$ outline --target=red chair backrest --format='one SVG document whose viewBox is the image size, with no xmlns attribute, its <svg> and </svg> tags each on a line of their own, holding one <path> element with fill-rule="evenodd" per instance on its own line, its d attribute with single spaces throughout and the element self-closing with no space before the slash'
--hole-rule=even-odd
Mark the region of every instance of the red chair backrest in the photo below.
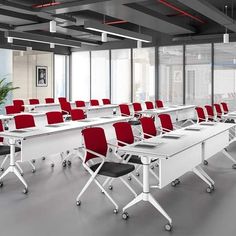
<svg viewBox="0 0 236 236">
<path fill-rule="evenodd" d="M 59 97 L 58 99 L 59 103 L 63 102 L 67 102 L 67 99 L 64 97 Z"/>
<path fill-rule="evenodd" d="M 157 108 L 161 108 L 164 107 L 163 102 L 160 100 L 156 100 L 156 106 Z"/>
<path fill-rule="evenodd" d="M 83 110 L 81 109 L 72 109 L 71 112 L 71 117 L 72 121 L 81 120 L 86 118 Z"/>
<path fill-rule="evenodd" d="M 99 101 L 95 99 L 91 99 L 90 101 L 90 105 L 93 106 L 99 106 Z"/>
<path fill-rule="evenodd" d="M 69 113 L 70 115 L 71 110 L 71 106 L 70 102 L 65 101 L 61 101 L 60 104 L 61 109 L 63 114 L 65 114 Z"/>
<path fill-rule="evenodd" d="M 90 127 L 92 128 L 87 128 L 83 130 L 82 131 L 82 136 L 83 134 L 85 148 L 86 148 L 97 153 L 101 155 L 106 156 L 108 147 L 107 144 L 106 137 L 103 128 L 99 127 Z M 97 156 L 88 152 L 86 152 L 85 158 L 85 162 L 89 161 L 89 160 L 97 157 Z"/>
<path fill-rule="evenodd" d="M 140 117 L 140 121 L 142 128 L 142 129 L 144 133 L 144 138 L 152 138 L 149 136 L 145 134 L 148 134 L 152 136 L 156 136 L 157 135 L 157 131 L 155 125 L 155 123 L 152 117 L 142 117 L 141 119 Z"/>
<path fill-rule="evenodd" d="M 141 103 L 135 102 L 134 101 L 133 106 L 134 112 L 142 111 L 142 108 Z"/>
<path fill-rule="evenodd" d="M 214 107 L 216 111 L 218 119 L 219 118 L 221 118 L 223 113 L 222 109 L 221 108 L 220 104 L 214 104 Z"/>
<path fill-rule="evenodd" d="M 24 111 L 24 102 L 25 101 L 21 100 L 16 99 L 18 100 L 13 100 L 13 104 L 18 110 L 23 111 Z"/>
<path fill-rule="evenodd" d="M 85 107 L 86 105 L 84 101 L 80 100 L 76 101 L 75 100 L 76 107 Z"/>
<path fill-rule="evenodd" d="M 110 99 L 104 98 L 103 100 L 102 98 L 103 105 L 107 105 L 111 104 L 111 103 Z"/>
<path fill-rule="evenodd" d="M 8 105 L 10 106 L 5 106 L 6 114 L 13 114 L 20 113 L 21 112 L 20 108 L 13 105 Z"/>
<path fill-rule="evenodd" d="M 32 115 L 28 114 L 21 114 L 23 115 L 19 114 L 21 115 L 16 115 L 14 118 L 15 122 L 15 125 L 16 129 L 21 129 L 35 127 L 35 123 L 34 118 Z"/>
<path fill-rule="evenodd" d="M 214 119 L 213 120 L 214 115 L 214 111 L 212 106 L 208 105 L 205 105 L 205 108 L 207 112 L 208 118 L 209 121 L 213 121 Z"/>
<path fill-rule="evenodd" d="M 58 111 L 50 111 L 52 112 L 47 112 L 46 115 L 48 124 L 55 124 L 64 122 L 63 116 L 62 112 Z"/>
<path fill-rule="evenodd" d="M 225 114 L 227 114 L 229 111 L 227 103 L 223 102 L 221 104 L 223 108 Z"/>
<path fill-rule="evenodd" d="M 120 104 L 119 106 L 121 115 L 124 116 L 130 116 L 130 110 L 128 105 L 126 104 Z"/>
<path fill-rule="evenodd" d="M 2 120 L 0 120 L 0 132 L 3 132 L 4 130 L 3 123 L 2 125 Z M 3 142 L 4 138 L 2 137 L 0 137 L 0 142 Z"/>
<path fill-rule="evenodd" d="M 154 106 L 152 102 L 150 101 L 145 101 L 146 107 L 148 109 L 154 109 Z"/>
<path fill-rule="evenodd" d="M 206 121 L 206 117 L 204 111 L 205 110 L 201 107 L 196 107 L 195 109 L 197 113 L 198 121 L 199 122 L 201 122 Z"/>
<path fill-rule="evenodd" d="M 40 104 L 39 99 L 29 99 L 29 103 L 30 105 L 39 104 L 39 102 Z"/>
<path fill-rule="evenodd" d="M 45 98 L 45 102 L 48 103 L 55 103 L 54 98 Z"/>
<path fill-rule="evenodd" d="M 129 144 L 135 143 L 134 142 L 134 137 L 131 125 L 127 122 L 118 122 L 114 124 L 113 125 L 113 126 L 115 129 L 116 136 L 118 143 L 119 146 L 123 146 L 126 144 L 120 143 L 123 142 Z M 119 142 L 120 140 L 121 142 Z"/>
<path fill-rule="evenodd" d="M 173 126 L 171 118 L 169 114 L 161 114 L 157 117 L 159 117 L 161 123 L 162 129 L 164 132 L 168 132 L 173 130 L 174 129 Z"/>
</svg>

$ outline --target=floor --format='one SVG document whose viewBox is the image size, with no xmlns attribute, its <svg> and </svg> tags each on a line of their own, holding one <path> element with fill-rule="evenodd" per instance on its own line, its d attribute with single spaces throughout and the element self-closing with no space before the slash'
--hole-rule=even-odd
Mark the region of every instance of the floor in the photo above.
<svg viewBox="0 0 236 236">
<path fill-rule="evenodd" d="M 4 180 L 4 185 L 0 192 L 0 235 L 9 236 L 26 236 L 30 235 L 39 236 L 71 236 L 75 235 L 92 236 L 128 235 L 143 236 L 164 235 L 187 236 L 234 236 L 236 232 L 236 226 L 235 222 L 236 216 L 236 171 L 231 168 L 232 163 L 220 153 L 210 159 L 208 167 L 204 167 L 207 172 L 216 182 L 216 190 L 211 194 L 206 193 L 206 185 L 191 172 L 181 177 L 181 184 L 176 187 L 168 186 L 161 191 L 153 188 L 152 192 L 155 197 L 173 219 L 173 232 L 164 231 L 164 225 L 168 222 L 147 203 L 141 203 L 128 210 L 130 217 L 127 221 L 121 219 L 121 210 L 117 215 L 113 214 L 113 206 L 93 183 L 82 198 L 82 204 L 78 207 L 75 203 L 75 198 L 88 179 L 89 175 L 83 168 L 79 160 L 75 157 L 70 168 L 62 168 L 59 159 L 52 171 L 47 161 L 37 160 L 37 171 L 33 174 L 26 162 L 23 166 L 25 171 L 24 176 L 29 185 L 29 194 L 25 195 L 21 193 L 23 187 L 14 176 L 7 176 Z M 114 183 L 114 188 L 111 192 L 121 208 L 134 197 L 119 181 Z M 229 151 L 236 159 L 236 144 L 229 147 Z M 141 188 L 132 181 L 131 183 L 137 192 L 141 192 Z"/>
</svg>

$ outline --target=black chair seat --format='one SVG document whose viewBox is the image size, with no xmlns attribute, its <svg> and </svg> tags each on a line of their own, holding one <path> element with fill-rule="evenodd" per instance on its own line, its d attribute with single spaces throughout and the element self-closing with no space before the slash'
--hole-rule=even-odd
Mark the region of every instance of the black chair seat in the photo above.
<svg viewBox="0 0 236 236">
<path fill-rule="evenodd" d="M 132 155 L 129 160 L 128 162 L 130 163 L 137 164 L 138 164 L 142 165 L 141 157 L 140 157 L 136 155 Z M 128 154 L 124 159 L 127 160 L 125 159 L 129 158 Z M 150 162 L 154 162 L 157 160 L 154 159 Z"/>
<path fill-rule="evenodd" d="M 11 154 L 10 153 L 10 146 L 4 145 L 0 145 L 0 156 L 5 155 Z M 15 152 L 17 152 L 21 151 L 21 148 L 17 147 L 15 147 Z"/>
<path fill-rule="evenodd" d="M 131 120 L 127 122 L 131 125 L 140 125 L 141 124 L 139 120 Z"/>
<path fill-rule="evenodd" d="M 105 162 L 100 170 L 98 174 L 101 175 L 102 175 L 115 178 L 125 175 L 133 171 L 136 168 L 133 165 L 129 164 L 118 163 L 112 162 Z M 99 163 L 90 167 L 93 171 L 97 171 L 95 170 L 99 167 L 100 163 Z"/>
</svg>

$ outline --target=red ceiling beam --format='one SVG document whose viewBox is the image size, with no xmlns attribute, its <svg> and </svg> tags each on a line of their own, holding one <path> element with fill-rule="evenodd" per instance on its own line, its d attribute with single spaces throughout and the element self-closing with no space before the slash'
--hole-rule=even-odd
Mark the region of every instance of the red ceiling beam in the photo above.
<svg viewBox="0 0 236 236">
<path fill-rule="evenodd" d="M 54 6 L 59 5 L 62 3 L 60 2 L 49 2 L 51 3 L 39 4 L 32 5 L 32 8 L 44 8 Z"/>
<path fill-rule="evenodd" d="M 127 23 L 127 21 L 123 20 L 118 20 L 116 21 L 109 21 L 104 23 L 108 25 L 120 24 Z"/>
</svg>

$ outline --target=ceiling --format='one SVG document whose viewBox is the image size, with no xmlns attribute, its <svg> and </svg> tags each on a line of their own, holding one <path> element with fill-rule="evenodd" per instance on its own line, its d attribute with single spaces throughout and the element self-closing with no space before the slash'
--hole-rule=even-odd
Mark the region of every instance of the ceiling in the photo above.
<svg viewBox="0 0 236 236">
<path fill-rule="evenodd" d="M 97 21 L 104 24 L 152 36 L 152 45 L 157 45 L 161 38 L 166 38 L 170 39 L 175 38 L 200 36 L 204 37 L 208 35 L 218 35 L 224 33 L 225 27 L 229 28 L 229 32 L 236 33 L 236 25 L 233 20 L 236 16 L 236 0 L 149 0 L 145 1 L 139 0 L 50 0 L 0 0 L 0 30 L 2 31 L 0 43 L 2 47 L 7 44 L 5 32 L 14 31 L 25 33 L 35 34 L 39 37 L 59 38 L 82 43 L 82 46 L 100 47 L 105 44 L 121 42 L 125 40 L 123 37 L 108 35 L 108 42 L 104 43 L 101 42 L 101 33 L 90 30 L 84 29 L 84 21 L 89 20 Z M 24 42 L 20 40 L 15 40 L 11 46 L 24 46 L 29 44 L 39 47 L 36 49 L 44 48 L 50 50 L 48 45 L 37 42 Z M 54 19 L 57 23 L 57 33 L 49 33 L 49 22 Z M 225 5 L 227 5 L 227 17 L 225 10 Z M 64 46 L 56 46 L 57 50 Z"/>
</svg>

